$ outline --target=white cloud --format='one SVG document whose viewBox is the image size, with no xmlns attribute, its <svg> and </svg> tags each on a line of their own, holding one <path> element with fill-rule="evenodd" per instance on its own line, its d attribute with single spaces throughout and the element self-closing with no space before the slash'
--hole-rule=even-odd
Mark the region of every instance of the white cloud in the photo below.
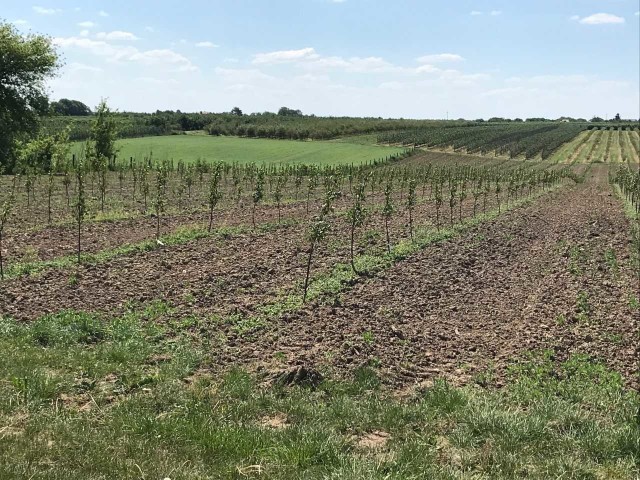
<svg viewBox="0 0 640 480">
<path fill-rule="evenodd" d="M 575 21 L 576 21 L 580 20 L 580 16 L 578 15 L 574 15 L 570 17 L 570 20 Z"/>
<path fill-rule="evenodd" d="M 261 53 L 254 55 L 253 64 L 274 64 L 295 62 L 303 60 L 307 60 L 314 59 L 319 57 L 313 48 L 304 48 L 297 50 L 289 50 L 277 51 L 266 53 Z"/>
<path fill-rule="evenodd" d="M 195 43 L 195 47 L 202 48 L 216 48 L 220 46 L 208 41 L 202 41 L 204 42 L 199 42 Z"/>
<path fill-rule="evenodd" d="M 635 14 L 635 16 L 640 16 L 640 11 L 636 11 Z"/>
<path fill-rule="evenodd" d="M 348 0 L 330 0 L 332 4 L 333 3 L 344 3 Z"/>
<path fill-rule="evenodd" d="M 47 8 L 39 6 L 33 6 L 32 8 L 35 13 L 42 15 L 53 15 L 61 12 L 61 10 L 59 9 Z"/>
<path fill-rule="evenodd" d="M 137 36 L 130 32 L 120 31 L 113 31 L 111 32 L 100 32 L 96 34 L 96 38 L 103 40 L 119 41 L 120 40 L 127 41 L 131 41 L 138 40 Z"/>
<path fill-rule="evenodd" d="M 197 66 L 193 65 L 189 59 L 178 53 L 167 49 L 161 49 L 142 51 L 134 47 L 125 45 L 114 45 L 102 40 L 95 40 L 83 37 L 59 37 L 53 39 L 53 43 L 64 48 L 78 48 L 86 50 L 97 56 L 104 57 L 111 62 L 134 62 L 143 64 L 149 66 L 168 67 L 167 70 L 184 71 L 194 71 L 199 70 Z"/>
<path fill-rule="evenodd" d="M 90 21 L 82 21 L 84 22 L 79 22 L 77 25 L 86 29 L 91 28 L 96 26 L 96 24 Z"/>
<path fill-rule="evenodd" d="M 490 12 L 490 15 L 493 16 L 498 16 L 502 14 L 502 11 L 498 10 L 494 10 Z"/>
<path fill-rule="evenodd" d="M 14 20 L 12 23 L 17 26 L 25 26 L 29 25 L 29 22 L 23 19 L 16 19 L 18 20 Z"/>
<path fill-rule="evenodd" d="M 149 26 L 147 26 L 143 29 L 148 32 L 153 32 L 155 31 L 153 27 Z"/>
<path fill-rule="evenodd" d="M 156 49 L 136 53 L 130 56 L 128 60 L 142 63 L 146 65 L 163 65 L 161 66 L 171 65 L 176 67 L 178 71 L 195 71 L 199 69 L 192 64 L 190 60 L 178 53 L 168 49 Z"/>
<path fill-rule="evenodd" d="M 82 37 L 87 37 L 89 34 L 90 33 L 89 30 L 83 29 L 85 30 L 80 31 L 80 34 L 78 34 Z"/>
<path fill-rule="evenodd" d="M 419 63 L 432 64 L 430 63 L 453 62 L 458 62 L 464 60 L 464 58 L 458 54 L 446 53 L 440 54 L 433 54 L 422 56 L 416 59 Z"/>
<path fill-rule="evenodd" d="M 625 18 L 621 17 L 612 14 L 602 13 L 597 13 L 580 19 L 579 22 L 582 24 L 592 25 L 607 24 L 620 24 L 625 23 Z"/>
<path fill-rule="evenodd" d="M 71 72 L 87 72 L 98 73 L 103 72 L 103 69 L 99 67 L 84 64 L 80 63 L 71 63 L 68 67 Z"/>
<path fill-rule="evenodd" d="M 102 10 L 100 11 L 99 12 L 99 16 L 104 17 L 108 17 L 109 15 L 106 11 Z"/>
<path fill-rule="evenodd" d="M 236 58 L 226 58 L 222 61 L 225 63 L 239 63 L 239 60 Z"/>
<path fill-rule="evenodd" d="M 474 16 L 478 16 L 483 14 L 483 12 L 479 11 L 475 11 L 475 10 L 470 12 L 470 15 Z"/>
</svg>

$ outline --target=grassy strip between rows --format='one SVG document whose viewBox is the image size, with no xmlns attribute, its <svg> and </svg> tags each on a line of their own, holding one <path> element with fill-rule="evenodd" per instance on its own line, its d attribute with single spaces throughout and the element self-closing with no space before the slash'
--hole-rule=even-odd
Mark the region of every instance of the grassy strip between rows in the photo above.
<svg viewBox="0 0 640 480">
<path fill-rule="evenodd" d="M 182 245 L 203 238 L 212 238 L 227 239 L 232 236 L 246 234 L 252 232 L 267 232 L 297 224 L 297 219 L 284 219 L 279 223 L 265 223 L 257 225 L 255 231 L 249 226 L 223 226 L 209 232 L 201 226 L 188 226 L 180 227 L 175 231 L 161 237 L 162 246 L 154 238 L 133 244 L 126 244 L 113 249 L 104 250 L 94 253 L 87 253 L 81 254 L 81 264 L 96 264 L 105 263 L 119 256 L 130 255 L 147 252 L 166 246 Z M 25 275 L 37 275 L 49 269 L 64 269 L 77 265 L 77 255 L 71 255 L 43 261 L 26 262 L 11 264 L 5 269 L 5 280 Z"/>
<path fill-rule="evenodd" d="M 623 387 L 622 378 L 586 356 L 577 355 L 563 363 L 555 362 L 551 353 L 541 352 L 512 365 L 509 383 L 501 390 L 471 386 L 458 389 L 441 380 L 403 400 L 382 389 L 374 369 L 361 368 L 349 382 L 326 379 L 315 387 L 260 386 L 252 376 L 237 369 L 217 378 L 201 368 L 210 362 L 211 348 L 205 335 L 195 337 L 186 327 L 157 323 L 165 308 L 159 302 L 108 321 L 82 312 L 61 312 L 26 324 L 0 318 L 0 460 L 0 478 L 77 479 L 229 479 L 252 478 L 283 479 L 371 479 L 554 478 L 633 479 L 640 473 L 640 426 L 635 416 L 640 398 Z"/>
</svg>

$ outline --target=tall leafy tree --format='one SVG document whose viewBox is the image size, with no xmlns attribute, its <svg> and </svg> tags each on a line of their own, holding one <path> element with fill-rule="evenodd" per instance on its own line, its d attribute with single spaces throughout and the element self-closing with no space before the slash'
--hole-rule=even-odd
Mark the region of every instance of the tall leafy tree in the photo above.
<svg viewBox="0 0 640 480">
<path fill-rule="evenodd" d="M 60 60 L 51 39 L 45 36 L 33 34 L 23 36 L 9 23 L 0 23 L 0 165 L 4 163 L 7 170 L 12 170 L 14 166 L 17 140 L 29 137 L 37 130 L 39 115 L 46 113 L 48 109 L 48 101 L 45 90 L 45 81 L 54 76 L 60 65 Z"/>
<path fill-rule="evenodd" d="M 117 133 L 117 128 L 116 121 L 111 110 L 103 98 L 96 109 L 94 122 L 91 128 L 91 151 L 90 153 L 94 163 L 93 167 L 97 171 L 97 166 L 103 163 L 107 163 L 112 160 L 117 151 L 115 144 Z"/>
</svg>

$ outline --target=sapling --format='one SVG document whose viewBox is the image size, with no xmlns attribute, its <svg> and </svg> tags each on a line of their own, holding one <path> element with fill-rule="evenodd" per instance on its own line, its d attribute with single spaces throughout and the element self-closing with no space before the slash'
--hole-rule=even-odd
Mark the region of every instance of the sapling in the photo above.
<svg viewBox="0 0 640 480">
<path fill-rule="evenodd" d="M 71 178 L 67 169 L 65 169 L 63 176 L 62 182 L 64 187 L 65 187 L 65 193 L 67 201 L 67 205 L 69 208 L 70 204 L 70 197 L 69 188 L 71 184 Z"/>
<path fill-rule="evenodd" d="M 298 169 L 296 173 L 295 180 L 294 179 L 295 189 L 295 201 L 299 200 L 298 199 L 299 190 L 301 186 L 303 180 L 302 171 L 301 169 Z"/>
<path fill-rule="evenodd" d="M 393 190 L 393 185 L 392 180 L 393 179 L 389 178 L 386 184 L 384 193 L 385 197 L 385 200 L 382 212 L 385 222 L 385 228 L 387 248 L 388 253 L 391 253 L 390 240 L 389 226 L 389 222 L 394 212 L 394 208 L 392 196 Z"/>
<path fill-rule="evenodd" d="M 82 224 L 86 214 L 87 209 L 86 204 L 84 178 L 84 165 L 82 159 L 79 159 L 76 171 L 76 190 L 77 196 L 74 208 L 75 219 L 77 227 L 77 261 L 79 265 L 81 262 L 81 232 Z"/>
<path fill-rule="evenodd" d="M 148 178 L 148 165 L 141 165 L 140 170 L 138 175 L 140 184 L 140 189 L 143 197 L 144 205 L 144 213 L 147 214 L 148 202 L 147 200 L 148 198 L 150 188 Z"/>
<path fill-rule="evenodd" d="M 453 227 L 453 214 L 454 208 L 456 204 L 457 182 L 456 184 L 455 180 L 450 180 L 449 185 L 449 191 L 450 195 L 449 199 L 450 215 L 450 226 Z"/>
<path fill-rule="evenodd" d="M 306 209 L 306 214 L 309 215 L 309 210 L 310 198 L 312 194 L 315 190 L 318 184 L 318 179 L 315 170 L 312 170 L 310 173 L 307 186 Z"/>
<path fill-rule="evenodd" d="M 274 200 L 276 201 L 278 214 L 278 225 L 281 220 L 281 210 L 282 192 L 284 184 L 287 179 L 283 176 L 278 176 L 275 183 L 275 187 L 273 193 Z"/>
<path fill-rule="evenodd" d="M 433 189 L 434 193 L 434 199 L 436 206 L 436 222 L 437 230 L 440 231 L 440 210 L 442 206 L 443 202 L 442 189 L 442 185 L 440 182 L 436 182 Z"/>
<path fill-rule="evenodd" d="M 96 161 L 97 175 L 98 190 L 100 195 L 101 212 L 104 212 L 104 208 L 106 195 L 107 183 L 107 158 L 101 157 Z"/>
<path fill-rule="evenodd" d="M 474 201 L 473 210 L 473 216 L 475 219 L 477 210 L 478 199 L 482 193 L 482 178 L 479 178 L 477 181 L 473 190 L 473 197 Z"/>
<path fill-rule="evenodd" d="M 415 179 L 411 178 L 408 183 L 408 189 L 406 205 L 409 215 L 409 224 L 410 238 L 413 243 L 414 238 L 413 231 L 413 210 L 416 204 L 416 189 L 417 183 Z"/>
<path fill-rule="evenodd" d="M 14 205 L 15 199 L 15 188 L 12 188 L 7 199 L 3 202 L 2 207 L 0 210 L 0 279 L 4 281 L 3 256 L 3 234 L 4 228 L 6 224 L 11 211 Z"/>
<path fill-rule="evenodd" d="M 459 200 L 458 204 L 459 208 L 459 222 L 462 223 L 462 208 L 463 202 L 466 198 L 467 197 L 466 186 L 466 180 L 462 180 L 461 188 L 459 194 Z"/>
<path fill-rule="evenodd" d="M 365 183 L 363 179 L 354 189 L 353 204 L 347 213 L 347 215 L 350 221 L 350 253 L 352 270 L 357 276 L 359 273 L 355 266 L 354 252 L 355 236 L 355 232 L 356 228 L 361 227 L 364 223 L 367 213 L 364 207 L 365 199 Z"/>
<path fill-rule="evenodd" d="M 501 185 L 500 180 L 501 179 L 497 178 L 495 184 L 495 192 L 496 200 L 498 207 L 498 212 L 500 215 L 501 211 L 501 205 L 500 201 Z"/>
<path fill-rule="evenodd" d="M 158 169 L 156 180 L 156 187 L 154 203 L 154 207 L 156 215 L 156 241 L 160 244 L 160 229 L 161 215 L 165 212 L 166 204 L 166 189 L 168 172 L 165 165 L 161 165 Z"/>
<path fill-rule="evenodd" d="M 256 226 L 255 221 L 255 213 L 257 205 L 263 198 L 264 194 L 264 180 L 265 174 L 263 169 L 260 169 L 256 177 L 256 181 L 254 186 L 254 190 L 252 196 L 253 203 L 252 208 L 252 222 L 254 231 Z"/>
<path fill-rule="evenodd" d="M 138 170 L 134 164 L 133 166 L 132 173 L 133 181 L 132 200 L 134 208 L 135 208 L 136 195 L 136 191 L 137 187 L 139 174 L 138 175 Z"/>
<path fill-rule="evenodd" d="M 48 224 L 51 224 L 52 218 L 52 197 L 55 189 L 55 185 L 54 181 L 55 177 L 51 171 L 48 175 L 47 184 L 47 204 Z"/>
<path fill-rule="evenodd" d="M 210 233 L 212 229 L 214 210 L 217 204 L 222 197 L 222 194 L 220 190 L 220 165 L 218 164 L 214 169 L 211 175 L 209 189 L 209 204 L 210 216 L 209 221 L 208 232 Z"/>
<path fill-rule="evenodd" d="M 329 186 L 326 190 L 325 199 L 319 214 L 311 220 L 308 231 L 307 237 L 310 243 L 309 253 L 307 261 L 305 279 L 303 289 L 303 303 L 306 303 L 308 291 L 313 253 L 317 244 L 323 241 L 330 229 L 330 226 L 326 218 L 333 210 L 333 203 L 339 192 Z"/>
</svg>

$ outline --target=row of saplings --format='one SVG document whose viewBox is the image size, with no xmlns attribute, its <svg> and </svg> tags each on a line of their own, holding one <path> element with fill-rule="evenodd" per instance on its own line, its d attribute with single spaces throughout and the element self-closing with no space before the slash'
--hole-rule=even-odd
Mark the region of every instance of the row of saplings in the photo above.
<svg viewBox="0 0 640 480">
<path fill-rule="evenodd" d="M 462 204 L 469 196 L 473 197 L 473 217 L 481 209 L 486 214 L 487 198 L 494 195 L 499 213 L 506 193 L 506 203 L 525 195 L 531 195 L 537 187 L 548 188 L 558 183 L 569 174 L 565 169 L 552 171 L 521 168 L 503 171 L 493 167 L 436 167 L 428 165 L 419 167 L 359 168 L 305 169 L 306 176 L 301 176 L 292 168 L 243 167 L 243 178 L 251 182 L 251 200 L 252 222 L 255 229 L 255 212 L 269 190 L 279 208 L 285 185 L 291 181 L 296 185 L 302 177 L 306 183 L 308 213 L 310 192 L 315 190 L 319 185 L 323 185 L 323 200 L 317 212 L 308 218 L 308 237 L 309 245 L 304 284 L 303 302 L 307 299 L 313 256 L 317 247 L 327 236 L 331 229 L 334 207 L 340 197 L 350 198 L 346 216 L 348 220 L 351 267 L 355 275 L 359 275 L 355 260 L 356 234 L 371 214 L 378 209 L 384 221 L 387 252 L 391 253 L 390 221 L 399 210 L 403 210 L 407 218 L 409 238 L 414 241 L 414 210 L 418 202 L 419 187 L 424 202 L 427 198 L 435 204 L 435 224 L 439 232 L 447 216 L 442 211 L 448 208 L 448 223 L 452 228 L 456 221 L 463 222 Z M 207 175 L 208 231 L 212 231 L 217 207 L 226 194 L 234 192 L 238 170 L 221 163 L 212 165 Z M 82 227 L 87 215 L 87 177 L 90 173 L 81 165 L 73 172 L 75 195 L 71 209 L 74 214 L 78 263 L 82 262 Z M 156 241 L 161 245 L 161 220 L 167 209 L 167 189 L 170 172 L 166 165 L 161 164 L 154 170 L 153 185 L 149 193 L 156 221 Z M 2 251 L 2 233 L 15 201 L 15 193 L 21 177 L 15 177 L 9 198 L 5 200 L 0 211 L 0 277 L 4 278 Z M 376 201 L 383 198 L 382 205 L 377 209 Z M 179 177 L 186 173 L 178 171 L 173 174 Z"/>
</svg>

